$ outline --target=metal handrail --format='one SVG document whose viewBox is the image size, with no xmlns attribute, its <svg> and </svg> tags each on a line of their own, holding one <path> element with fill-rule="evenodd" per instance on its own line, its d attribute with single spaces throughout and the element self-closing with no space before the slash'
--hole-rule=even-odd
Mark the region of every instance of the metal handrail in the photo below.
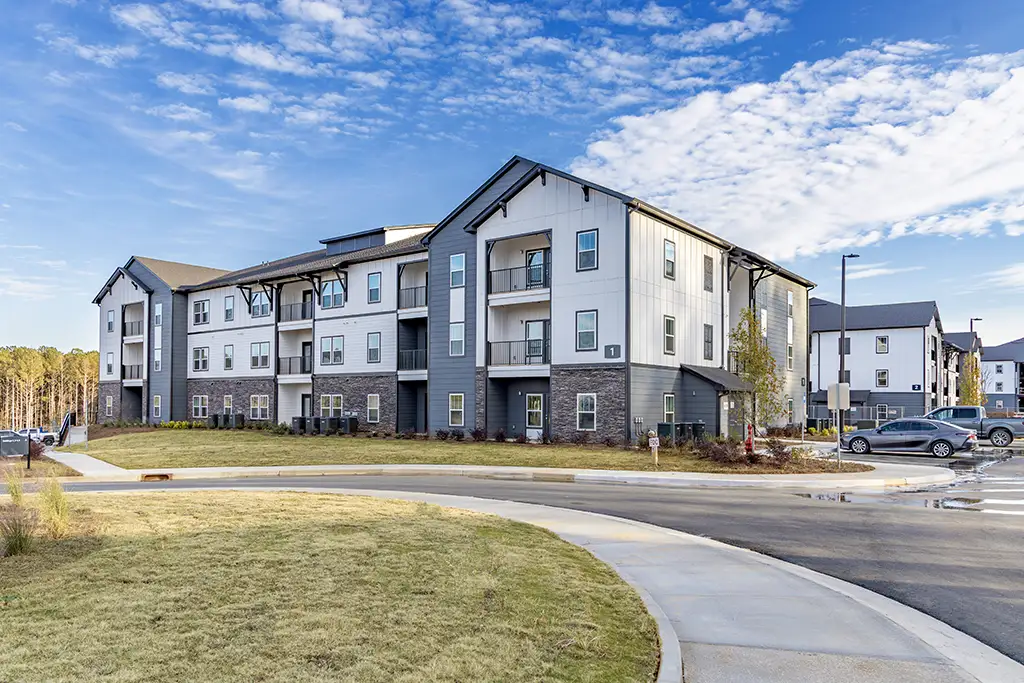
<svg viewBox="0 0 1024 683">
<path fill-rule="evenodd" d="M 427 286 L 419 286 L 417 287 L 399 289 L 399 309 L 405 309 L 423 307 L 427 305 Z"/>
<path fill-rule="evenodd" d="M 125 321 L 123 324 L 123 336 L 138 336 L 143 334 L 143 329 L 144 321 Z"/>
<path fill-rule="evenodd" d="M 314 306 L 313 302 L 299 302 L 301 303 L 281 304 L 279 311 L 279 322 L 288 322 L 312 319 Z"/>
<path fill-rule="evenodd" d="M 398 366 L 398 370 L 425 370 L 428 366 L 426 349 L 416 349 L 412 350 L 405 350 L 399 351 Z"/>
<path fill-rule="evenodd" d="M 131 380 L 142 379 L 142 370 L 143 366 L 141 364 L 137 365 L 122 365 L 122 379 Z"/>
<path fill-rule="evenodd" d="M 282 357 L 278 358 L 278 375 L 304 374 L 311 374 L 312 370 L 312 358 L 308 356 L 301 356 L 297 357 Z"/>
<path fill-rule="evenodd" d="M 523 291 L 533 289 L 550 287 L 550 263 L 546 262 L 539 265 L 519 267 L 489 271 L 488 292 L 493 294 Z"/>
<path fill-rule="evenodd" d="M 496 365 L 500 366 L 546 364 L 550 363 L 550 339 L 544 339 L 488 342 L 488 365 Z"/>
</svg>

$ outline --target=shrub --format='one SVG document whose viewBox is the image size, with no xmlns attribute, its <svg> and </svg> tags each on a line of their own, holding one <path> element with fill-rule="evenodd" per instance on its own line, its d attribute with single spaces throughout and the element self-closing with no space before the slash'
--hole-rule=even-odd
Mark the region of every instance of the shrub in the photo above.
<svg viewBox="0 0 1024 683">
<path fill-rule="evenodd" d="M 19 467 L 8 468 L 5 474 L 5 483 L 13 505 L 20 508 L 23 504 L 24 498 L 24 471 Z"/>
<path fill-rule="evenodd" d="M 416 435 L 416 430 L 412 428 L 408 428 L 401 433 L 407 439 L 415 439 Z"/>
<path fill-rule="evenodd" d="M 45 454 L 45 447 L 40 443 L 30 439 L 29 442 L 29 453 L 32 460 L 37 461 Z"/>
<path fill-rule="evenodd" d="M 461 429 L 452 429 L 451 432 L 451 438 L 457 441 L 463 441 L 465 437 L 465 432 Z"/>
<path fill-rule="evenodd" d="M 37 523 L 37 511 L 18 505 L 9 505 L 0 508 L 0 557 L 27 553 L 31 548 Z"/>
<path fill-rule="evenodd" d="M 795 447 L 789 450 L 793 459 L 810 458 L 815 456 L 815 449 L 808 447 Z"/>
<path fill-rule="evenodd" d="M 525 434 L 523 433 L 519 433 L 515 438 L 516 443 L 523 444 L 527 443 L 527 438 Z"/>
<path fill-rule="evenodd" d="M 495 433 L 494 440 L 501 443 L 506 442 L 507 438 L 506 430 L 499 428 Z"/>
<path fill-rule="evenodd" d="M 40 500 L 43 523 L 49 536 L 55 539 L 59 539 L 66 536 L 70 528 L 70 507 L 68 499 L 60 482 L 52 474 L 47 477 L 40 491 Z"/>
<path fill-rule="evenodd" d="M 619 440 L 609 435 L 603 438 L 602 441 L 603 445 L 610 447 L 615 447 L 619 445 Z"/>
<path fill-rule="evenodd" d="M 549 443 L 555 445 L 562 443 L 563 441 L 562 437 L 556 434 L 552 434 L 548 439 Z"/>
<path fill-rule="evenodd" d="M 772 464 L 782 466 L 788 464 L 792 461 L 793 455 L 792 450 L 783 443 L 777 439 L 770 439 L 767 443 L 767 450 L 771 460 Z"/>
<path fill-rule="evenodd" d="M 477 428 L 471 431 L 471 438 L 476 442 L 481 442 L 486 441 L 487 437 L 485 430 Z"/>
<path fill-rule="evenodd" d="M 817 436 L 818 434 L 818 429 L 814 427 L 810 427 L 807 431 L 808 435 L 813 436 Z"/>
<path fill-rule="evenodd" d="M 707 459 L 720 464 L 739 464 L 748 461 L 742 442 L 737 439 L 731 438 L 725 439 L 717 438 L 706 441 L 698 446 L 697 454 L 699 458 Z"/>
<path fill-rule="evenodd" d="M 571 442 L 576 445 L 581 445 L 585 444 L 589 442 L 590 433 L 586 431 L 577 431 L 573 433 L 571 438 Z"/>
<path fill-rule="evenodd" d="M 439 429 L 435 431 L 435 438 L 442 441 L 447 441 L 451 434 L 449 430 L 445 429 Z"/>
</svg>

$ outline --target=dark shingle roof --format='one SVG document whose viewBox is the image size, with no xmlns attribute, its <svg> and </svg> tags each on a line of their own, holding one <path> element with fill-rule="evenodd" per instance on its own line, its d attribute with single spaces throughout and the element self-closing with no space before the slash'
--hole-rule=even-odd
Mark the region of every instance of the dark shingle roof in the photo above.
<svg viewBox="0 0 1024 683">
<path fill-rule="evenodd" d="M 956 346 L 962 350 L 967 351 L 981 348 L 981 341 L 976 332 L 968 332 L 952 333 L 953 332 L 944 334 L 944 340 Z"/>
<path fill-rule="evenodd" d="M 292 278 L 297 276 L 340 267 L 350 264 L 427 251 L 421 243 L 422 235 L 415 235 L 392 243 L 332 256 L 328 256 L 325 248 L 292 256 L 239 270 L 185 289 L 191 291 L 210 289 L 216 287 Z"/>
<path fill-rule="evenodd" d="M 846 315 L 846 330 L 860 330 L 927 327 L 933 318 L 938 318 L 938 308 L 935 301 L 916 302 L 862 306 L 847 306 Z M 840 305 L 817 297 L 810 299 L 810 323 L 812 332 L 836 331 L 840 330 Z"/>
<path fill-rule="evenodd" d="M 681 364 L 681 370 L 689 373 L 706 381 L 714 386 L 720 391 L 734 391 L 747 392 L 752 391 L 753 387 L 738 376 L 724 369 L 720 368 Z"/>
<path fill-rule="evenodd" d="M 996 346 L 983 349 L 982 354 L 983 359 L 987 361 L 1005 361 L 1024 362 L 1024 339 L 1021 339 Z"/>
</svg>

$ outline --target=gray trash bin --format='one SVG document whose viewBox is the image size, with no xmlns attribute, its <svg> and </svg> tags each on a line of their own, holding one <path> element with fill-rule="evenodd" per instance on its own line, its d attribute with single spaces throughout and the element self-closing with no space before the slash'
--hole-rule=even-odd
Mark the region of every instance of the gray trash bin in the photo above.
<svg viewBox="0 0 1024 683">
<path fill-rule="evenodd" d="M 300 434 L 306 432 L 306 417 L 297 416 L 292 418 L 291 428 L 292 434 Z"/>
</svg>

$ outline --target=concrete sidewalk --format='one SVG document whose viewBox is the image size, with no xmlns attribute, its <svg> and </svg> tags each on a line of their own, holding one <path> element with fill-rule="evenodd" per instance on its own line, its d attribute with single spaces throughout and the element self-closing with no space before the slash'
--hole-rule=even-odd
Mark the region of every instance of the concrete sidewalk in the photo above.
<svg viewBox="0 0 1024 683">
<path fill-rule="evenodd" d="M 418 501 L 489 513 L 547 528 L 570 542 L 582 546 L 615 569 L 641 593 L 658 622 L 662 643 L 662 667 L 658 683 L 679 683 L 683 666 L 687 683 L 818 683 L 825 680 L 888 683 L 1018 682 L 1024 680 L 1024 667 L 976 640 L 920 612 L 859 587 L 778 560 L 710 540 L 638 522 L 593 513 L 521 503 L 422 493 L 317 488 L 304 490 Z M 284 486 L 242 490 L 295 490 Z"/>
<path fill-rule="evenodd" d="M 60 453 L 51 451 L 48 456 L 80 472 L 84 476 L 76 481 L 126 481 L 264 477 L 335 475 L 458 476 L 478 478 L 593 483 L 605 483 L 673 487 L 738 487 L 834 489 L 867 488 L 876 489 L 910 487 L 951 483 L 956 474 L 947 468 L 912 465 L 869 463 L 876 469 L 871 472 L 840 474 L 793 474 L 771 475 L 719 474 L 676 472 L 648 472 L 527 467 L 452 465 L 320 465 L 296 466 L 171 468 L 123 469 L 83 454 Z"/>
</svg>

